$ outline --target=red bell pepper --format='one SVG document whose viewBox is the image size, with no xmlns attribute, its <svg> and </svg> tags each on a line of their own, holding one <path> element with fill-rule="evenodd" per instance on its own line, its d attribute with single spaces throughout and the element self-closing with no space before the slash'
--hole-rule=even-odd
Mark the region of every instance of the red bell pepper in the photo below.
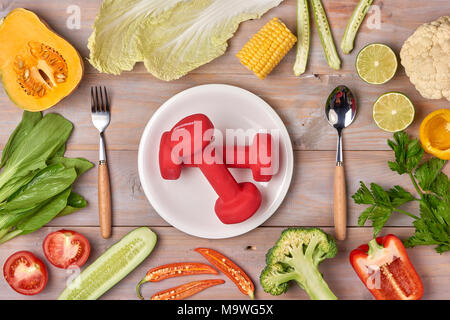
<svg viewBox="0 0 450 320">
<path fill-rule="evenodd" d="M 384 237 L 378 237 L 352 251 L 350 255 L 350 262 L 359 277 L 373 295 L 378 300 L 419 300 L 423 294 L 423 285 L 416 271 L 410 261 L 404 246 L 400 239 L 390 234 Z"/>
</svg>

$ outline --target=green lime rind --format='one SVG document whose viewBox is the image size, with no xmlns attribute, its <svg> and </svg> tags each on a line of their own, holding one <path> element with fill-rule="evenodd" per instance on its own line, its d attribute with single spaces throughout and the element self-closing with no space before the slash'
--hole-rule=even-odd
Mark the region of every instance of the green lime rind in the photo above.
<svg viewBox="0 0 450 320">
<path fill-rule="evenodd" d="M 353 50 L 354 46 L 354 41 L 361 24 L 365 17 L 370 7 L 374 0 L 360 0 L 351 17 L 348 23 L 343 37 L 341 41 L 341 48 L 344 54 L 348 54 Z"/>
<path fill-rule="evenodd" d="M 373 113 L 372 113 L 374 121 L 379 128 L 385 131 L 390 132 L 396 132 L 404 130 L 409 127 L 412 123 L 414 119 L 415 115 L 415 109 L 413 104 L 409 97 L 404 94 L 400 92 L 395 91 L 391 91 L 383 94 L 379 97 L 377 99 L 373 105 Z M 388 128 L 382 124 L 380 122 L 376 113 L 377 104 L 379 104 L 380 100 L 390 95 L 398 95 L 405 99 L 408 103 L 408 104 L 411 108 L 412 112 L 410 112 L 409 116 L 408 121 L 404 121 L 404 124 L 401 126 L 399 126 L 394 129 L 390 128 Z"/>
<path fill-rule="evenodd" d="M 339 70 L 341 62 L 339 57 L 337 53 L 333 38 L 326 14 L 321 1 L 319 0 L 310 0 L 313 12 L 316 25 L 320 38 L 325 55 L 329 66 L 335 70 Z"/>
<path fill-rule="evenodd" d="M 398 61 L 397 57 L 394 52 L 390 47 L 385 44 L 381 43 L 371 43 L 362 48 L 359 52 L 356 58 L 355 63 L 355 68 L 359 77 L 364 81 L 369 84 L 382 84 L 386 83 L 392 79 L 395 75 L 398 67 Z M 362 72 L 359 67 L 359 62 L 365 51 L 374 46 L 380 46 L 386 48 L 393 55 L 395 62 L 395 67 L 392 68 L 391 73 L 388 77 L 385 78 L 381 81 L 370 81 L 367 77 L 362 74 Z"/>
<path fill-rule="evenodd" d="M 147 227 L 141 227 L 132 231 L 126 235 L 118 242 L 105 251 L 99 258 L 90 265 L 71 282 L 61 294 L 57 300 L 95 300 L 101 296 L 115 285 L 139 265 L 152 251 L 157 241 L 157 235 Z"/>
<path fill-rule="evenodd" d="M 305 72 L 308 58 L 310 42 L 310 26 L 308 4 L 307 0 L 298 0 L 297 11 L 297 38 L 298 36 L 296 59 L 293 69 L 296 76 L 303 74 Z"/>
</svg>

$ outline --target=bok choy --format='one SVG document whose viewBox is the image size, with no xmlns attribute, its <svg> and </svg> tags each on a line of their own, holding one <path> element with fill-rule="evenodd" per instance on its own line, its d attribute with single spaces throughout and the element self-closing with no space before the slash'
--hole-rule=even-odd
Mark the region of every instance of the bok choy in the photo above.
<svg viewBox="0 0 450 320">
<path fill-rule="evenodd" d="M 10 137 L 2 153 L 0 179 L 0 244 L 20 235 L 36 231 L 57 216 L 72 213 L 86 206 L 86 201 L 79 195 L 72 192 L 72 185 L 79 176 L 94 166 L 88 161 L 81 158 L 64 158 L 65 144 L 71 133 L 73 126 L 69 121 L 57 114 L 48 114 L 42 118 L 42 113 L 32 113 L 25 110 L 22 120 Z"/>
</svg>

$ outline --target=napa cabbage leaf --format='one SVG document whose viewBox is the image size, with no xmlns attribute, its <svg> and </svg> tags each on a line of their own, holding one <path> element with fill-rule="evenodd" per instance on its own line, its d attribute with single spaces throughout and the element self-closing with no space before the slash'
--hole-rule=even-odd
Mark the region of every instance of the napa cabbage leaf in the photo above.
<svg viewBox="0 0 450 320">
<path fill-rule="evenodd" d="M 192 70 L 224 54 L 227 47 L 227 41 L 231 38 L 241 22 L 246 20 L 259 18 L 270 9 L 279 5 L 283 0 L 104 0 L 95 21 L 93 32 L 88 41 L 88 47 L 90 51 L 90 63 L 101 72 L 113 74 L 119 74 L 123 71 L 132 70 L 136 62 L 143 61 L 148 71 L 158 78 L 167 81 L 178 79 Z"/>
</svg>

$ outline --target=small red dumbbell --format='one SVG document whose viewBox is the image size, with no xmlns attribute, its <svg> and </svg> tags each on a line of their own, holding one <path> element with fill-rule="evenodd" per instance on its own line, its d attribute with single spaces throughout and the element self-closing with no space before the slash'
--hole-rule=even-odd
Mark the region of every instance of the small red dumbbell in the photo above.
<svg viewBox="0 0 450 320">
<path fill-rule="evenodd" d="M 159 157 L 160 172 L 163 179 L 170 180 L 175 180 L 179 178 L 181 171 L 184 159 L 202 153 L 204 149 L 212 141 L 212 135 L 207 139 L 203 140 L 205 133 L 209 130 L 213 130 L 214 126 L 207 116 L 202 114 L 193 114 L 181 120 L 174 126 L 170 132 L 163 132 L 160 142 Z M 180 145 L 179 150 L 173 149 Z M 188 152 L 188 154 L 184 154 L 184 152 Z"/>
<path fill-rule="evenodd" d="M 266 182 L 270 181 L 273 175 L 272 160 L 272 138 L 271 134 L 259 133 L 255 135 L 251 146 L 224 146 L 222 153 L 223 163 L 230 168 L 240 168 L 251 169 L 254 180 L 260 182 Z M 197 167 L 195 156 L 193 155 L 188 163 L 180 163 L 176 164 L 168 158 L 167 161 L 160 162 L 160 169 L 161 175 L 164 179 L 175 180 L 179 178 L 182 166 L 193 167 Z M 203 157 L 200 161 L 204 161 Z"/>
<path fill-rule="evenodd" d="M 204 148 L 212 141 L 212 129 L 214 128 L 210 120 L 204 114 L 196 114 L 187 117 L 178 122 L 170 132 L 164 132 L 161 138 L 159 158 L 160 168 L 166 168 L 160 171 L 164 179 L 178 178 L 180 174 L 183 161 L 190 159 L 203 152 Z M 196 166 L 200 169 L 219 197 L 216 202 L 215 207 L 216 214 L 221 221 L 226 224 L 240 223 L 251 217 L 258 209 L 261 203 L 261 194 L 255 185 L 249 182 L 238 183 L 231 174 L 224 164 L 218 163 L 209 164 L 204 161 L 200 161 Z M 208 130 L 211 133 L 207 139 L 203 138 L 208 134 Z M 186 147 L 181 149 L 180 146 Z"/>
<path fill-rule="evenodd" d="M 244 146 L 224 147 L 223 158 L 226 165 L 231 168 L 248 168 L 252 170 L 253 178 L 255 181 L 262 182 L 267 182 L 271 180 L 273 174 L 272 161 L 272 136 L 269 134 L 259 133 L 255 135 L 251 146 Z"/>
</svg>

